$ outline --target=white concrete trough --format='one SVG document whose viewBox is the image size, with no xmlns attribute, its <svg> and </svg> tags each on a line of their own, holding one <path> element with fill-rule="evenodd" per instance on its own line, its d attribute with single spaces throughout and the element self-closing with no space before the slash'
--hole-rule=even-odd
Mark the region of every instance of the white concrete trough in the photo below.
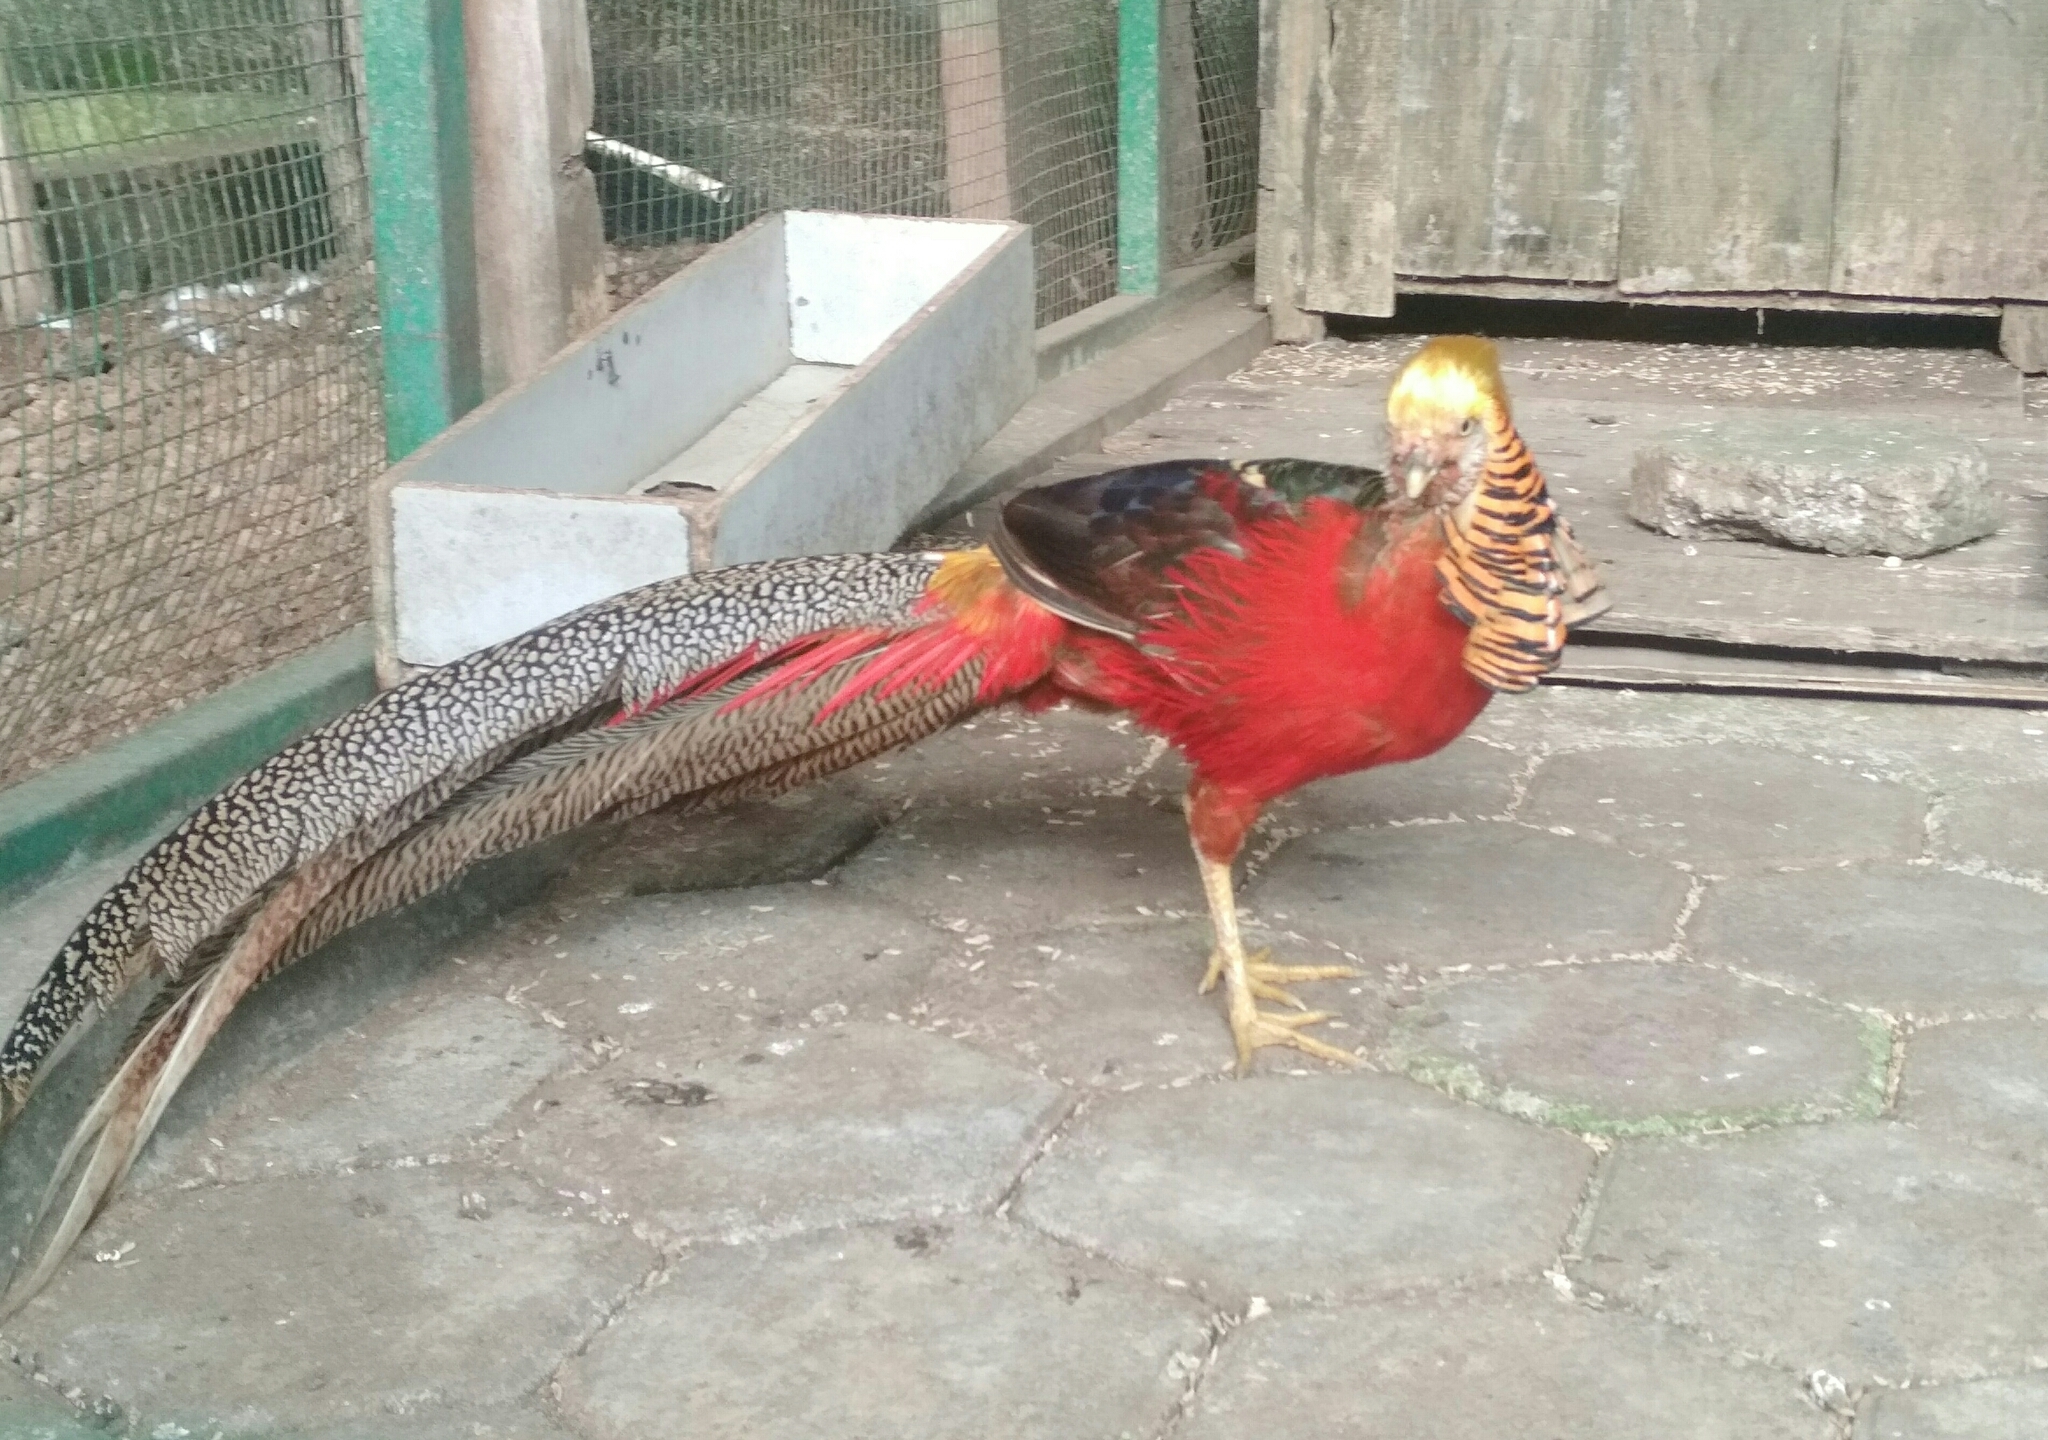
<svg viewBox="0 0 2048 1440">
<path fill-rule="evenodd" d="M 1035 384 L 1032 269 L 1028 229 L 1008 223 L 789 212 L 764 219 L 702 257 L 614 318 L 596 337 L 565 350 L 540 374 L 491 400 L 383 475 L 372 489 L 373 592 L 379 676 L 388 683 L 417 667 L 439 665 L 619 590 L 698 569 L 789 554 L 885 548 L 1023 402 Z"/>
</svg>

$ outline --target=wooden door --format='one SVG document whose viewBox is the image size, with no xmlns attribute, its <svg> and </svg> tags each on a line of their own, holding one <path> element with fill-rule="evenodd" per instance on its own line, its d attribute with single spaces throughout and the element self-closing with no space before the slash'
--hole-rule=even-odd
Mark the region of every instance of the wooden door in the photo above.
<svg viewBox="0 0 2048 1440">
<path fill-rule="evenodd" d="M 1265 196 L 1301 198 L 1261 210 L 1261 292 L 1307 310 L 1387 315 L 1398 284 L 1582 297 L 1701 299 L 1795 306 L 1829 296 L 1942 305 L 2048 300 L 2048 0 L 1267 0 Z M 1300 238 L 1269 245 L 1268 220 Z"/>
</svg>

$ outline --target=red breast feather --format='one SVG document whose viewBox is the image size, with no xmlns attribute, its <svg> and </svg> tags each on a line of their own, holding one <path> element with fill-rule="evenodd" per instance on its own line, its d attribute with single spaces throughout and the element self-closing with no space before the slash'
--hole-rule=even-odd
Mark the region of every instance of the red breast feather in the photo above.
<svg viewBox="0 0 2048 1440">
<path fill-rule="evenodd" d="M 1242 558 L 1214 550 L 1197 552 L 1180 567 L 1182 607 L 1140 636 L 1141 651 L 1110 643 L 1090 648 L 1110 698 L 1177 745 L 1206 779 L 1263 799 L 1279 796 L 1310 780 L 1430 754 L 1456 737 L 1484 707 L 1491 693 L 1466 673 L 1460 660 L 1468 629 L 1442 606 L 1434 566 L 1443 546 L 1434 516 L 1368 523 L 1391 526 L 1366 572 L 1355 604 L 1347 604 L 1342 577 L 1349 547 L 1368 518 L 1348 505 L 1312 499 L 1300 519 L 1277 518 L 1247 526 Z"/>
</svg>

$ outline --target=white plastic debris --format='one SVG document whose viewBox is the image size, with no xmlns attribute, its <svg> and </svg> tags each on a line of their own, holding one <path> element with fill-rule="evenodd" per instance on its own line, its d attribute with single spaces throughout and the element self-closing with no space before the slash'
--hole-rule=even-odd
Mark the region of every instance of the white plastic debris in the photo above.
<svg viewBox="0 0 2048 1440">
<path fill-rule="evenodd" d="M 1806 1379 L 1806 1388 L 1813 1400 L 1823 1408 L 1832 1410 L 1846 1406 L 1849 1398 L 1848 1386 L 1842 1378 L 1823 1369 L 1815 1369 L 1809 1373 Z"/>
</svg>

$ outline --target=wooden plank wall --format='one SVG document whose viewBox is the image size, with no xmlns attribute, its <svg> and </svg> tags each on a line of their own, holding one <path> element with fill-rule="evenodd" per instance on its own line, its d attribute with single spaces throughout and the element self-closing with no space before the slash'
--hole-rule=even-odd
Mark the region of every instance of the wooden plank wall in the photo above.
<svg viewBox="0 0 2048 1440">
<path fill-rule="evenodd" d="M 1741 303 L 1909 302 L 2048 302 L 2048 0 L 1265 0 L 1263 15 L 1260 295 L 1294 311 L 1389 314 L 1397 274 L 1421 283 L 1582 284 L 1610 295 L 1739 297 Z M 2034 364 L 2036 317 L 2025 312 L 2009 329 Z M 1282 334 L 1321 333 L 1310 320 L 1274 311 Z"/>
<path fill-rule="evenodd" d="M 1831 289 L 1847 293 L 1966 298 L 2048 299 L 2048 107 L 2048 5 L 2039 0 L 1858 0 L 1848 8 L 1840 110 L 1840 160 Z"/>
<path fill-rule="evenodd" d="M 1400 123 L 1396 101 L 1401 60 L 1401 0 L 1345 0 L 1331 9 L 1329 39 L 1314 82 L 1319 122 L 1312 137 L 1314 186 L 1306 212 L 1303 302 L 1308 309 L 1388 317 L 1394 312 Z"/>
<path fill-rule="evenodd" d="M 1630 106 L 1634 161 L 1621 212 L 1619 286 L 1624 292 L 1822 290 L 1828 288 L 1833 205 L 1836 92 L 1841 56 L 1843 0 L 1718 0 L 1709 6 L 1653 0 L 1637 9 L 1631 56 Z"/>
<path fill-rule="evenodd" d="M 1400 69 L 1399 272 L 1434 277 L 1491 276 L 1545 280 L 1612 281 L 1627 149 L 1628 0 L 1406 0 Z"/>
<path fill-rule="evenodd" d="M 1268 309 L 1276 342 L 1301 343 L 1322 338 L 1322 316 L 1304 309 L 1304 262 L 1309 230 L 1310 140 L 1320 125 L 1316 75 L 1329 27 L 1329 0 L 1263 0 L 1260 15 L 1259 103 L 1260 111 L 1260 168 L 1254 278 L 1255 299 Z"/>
</svg>

